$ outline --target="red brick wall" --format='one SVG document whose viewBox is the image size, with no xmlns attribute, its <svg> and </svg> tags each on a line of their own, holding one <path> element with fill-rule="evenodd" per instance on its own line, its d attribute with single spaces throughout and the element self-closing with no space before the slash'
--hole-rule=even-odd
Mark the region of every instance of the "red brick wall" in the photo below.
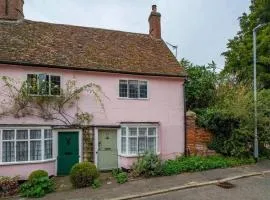
<svg viewBox="0 0 270 200">
<path fill-rule="evenodd" d="M 215 152 L 207 148 L 207 144 L 211 141 L 212 137 L 212 134 L 207 130 L 203 128 L 198 127 L 195 122 L 196 120 L 196 114 L 192 112 L 188 111 L 186 115 L 186 151 L 188 155 L 210 155 L 215 154 Z"/>
<path fill-rule="evenodd" d="M 1 19 L 8 20 L 18 20 L 24 18 L 23 12 L 23 8 L 24 0 L 0 0 L 0 21 Z"/>
</svg>

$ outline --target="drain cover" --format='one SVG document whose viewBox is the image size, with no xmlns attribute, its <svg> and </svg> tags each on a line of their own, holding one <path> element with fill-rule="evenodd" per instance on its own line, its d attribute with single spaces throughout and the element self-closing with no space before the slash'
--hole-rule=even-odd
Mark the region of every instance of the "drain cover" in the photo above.
<svg viewBox="0 0 270 200">
<path fill-rule="evenodd" d="M 227 189 L 233 188 L 236 186 L 234 184 L 227 182 L 220 182 L 216 184 L 218 186 L 222 188 Z"/>
</svg>

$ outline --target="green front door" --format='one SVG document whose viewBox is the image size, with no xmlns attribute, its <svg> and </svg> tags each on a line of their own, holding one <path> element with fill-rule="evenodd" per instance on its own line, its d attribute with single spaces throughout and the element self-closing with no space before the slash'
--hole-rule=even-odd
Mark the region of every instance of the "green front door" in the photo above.
<svg viewBox="0 0 270 200">
<path fill-rule="evenodd" d="M 71 168 L 74 164 L 79 162 L 79 136 L 78 132 L 59 132 L 58 135 L 58 162 L 57 166 L 58 166 L 57 170 L 57 174 L 60 175 L 68 175 L 70 171 Z"/>
<path fill-rule="evenodd" d="M 98 133 L 98 168 L 102 170 L 106 170 L 118 168 L 118 162 L 117 143 L 117 130 L 99 130 Z"/>
</svg>

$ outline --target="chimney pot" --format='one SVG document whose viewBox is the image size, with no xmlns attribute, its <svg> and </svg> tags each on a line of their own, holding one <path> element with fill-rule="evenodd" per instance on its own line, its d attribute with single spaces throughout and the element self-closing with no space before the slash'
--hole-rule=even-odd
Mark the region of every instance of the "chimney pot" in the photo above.
<svg viewBox="0 0 270 200">
<path fill-rule="evenodd" d="M 154 38 L 157 39 L 161 39 L 161 25 L 160 21 L 161 15 L 158 11 L 157 13 L 157 7 L 156 5 L 152 5 L 152 10 L 149 17 L 148 22 L 149 20 L 149 35 Z"/>
</svg>

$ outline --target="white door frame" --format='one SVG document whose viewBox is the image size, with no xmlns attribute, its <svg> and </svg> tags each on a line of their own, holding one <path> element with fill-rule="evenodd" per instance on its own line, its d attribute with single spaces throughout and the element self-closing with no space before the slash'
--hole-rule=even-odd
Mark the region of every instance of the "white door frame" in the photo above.
<svg viewBox="0 0 270 200">
<path fill-rule="evenodd" d="M 83 145 L 82 141 L 83 139 L 82 134 L 82 130 L 80 129 L 53 129 L 53 157 L 56 158 L 55 167 L 55 173 L 57 176 L 58 160 L 58 140 L 59 132 L 78 132 L 79 140 L 79 162 L 82 162 L 83 160 Z"/>
<path fill-rule="evenodd" d="M 94 156 L 95 154 L 94 161 L 95 164 L 98 168 L 98 134 L 99 130 L 113 130 L 115 131 L 116 129 L 117 137 L 117 155 L 118 169 L 120 166 L 120 149 L 121 145 L 120 147 L 121 137 L 120 138 L 121 134 L 121 129 L 119 128 L 109 128 L 103 127 L 105 128 L 99 128 L 95 127 L 94 130 L 94 147 L 95 145 L 94 149 L 95 153 Z"/>
</svg>

